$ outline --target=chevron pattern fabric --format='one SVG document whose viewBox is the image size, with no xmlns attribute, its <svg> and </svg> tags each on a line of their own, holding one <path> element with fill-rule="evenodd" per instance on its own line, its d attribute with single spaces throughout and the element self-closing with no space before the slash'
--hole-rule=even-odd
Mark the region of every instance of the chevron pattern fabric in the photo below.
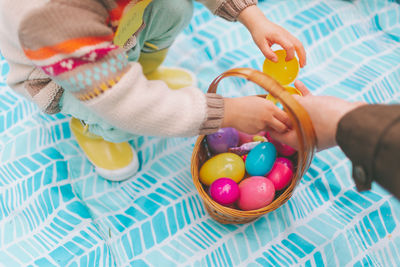
<svg viewBox="0 0 400 267">
<path fill-rule="evenodd" d="M 52 116 L 41 113 L 36 106 L 16 95 L 4 82 L 9 69 L 4 59 L 0 56 L 0 266 L 289 266 L 400 266 L 400 202 L 375 184 L 370 192 L 358 193 L 351 178 L 351 164 L 337 147 L 317 154 L 309 170 L 288 202 L 277 210 L 247 225 L 220 225 L 208 216 L 191 180 L 190 169 L 190 158 L 195 138 L 159 138 L 141 137 L 131 142 L 138 152 L 142 166 L 138 174 L 125 182 L 111 183 L 98 176 L 79 148 L 68 126 L 69 118 L 59 115 Z M 301 70 L 299 78 L 316 94 L 328 94 L 351 100 L 362 100 L 372 103 L 400 103 L 400 6 L 397 1 L 381 0 L 362 0 L 354 1 L 326 0 L 272 1 L 260 1 L 259 5 L 270 19 L 285 27 L 301 39 L 308 53 L 308 66 Z M 225 70 L 236 67 L 247 67 L 261 69 L 263 58 L 243 26 L 214 17 L 201 4 L 196 4 L 194 17 L 190 26 L 179 37 L 171 48 L 165 65 L 178 65 L 192 70 L 197 74 L 200 88 L 205 91 L 212 80 Z M 231 79 L 222 83 L 218 91 L 226 97 L 261 93 L 261 89 L 241 79 Z"/>
</svg>

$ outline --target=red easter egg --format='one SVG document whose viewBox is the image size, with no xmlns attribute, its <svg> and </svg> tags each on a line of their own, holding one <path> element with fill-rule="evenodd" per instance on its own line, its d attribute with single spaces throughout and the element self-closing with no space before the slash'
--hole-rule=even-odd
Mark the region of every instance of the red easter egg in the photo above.
<svg viewBox="0 0 400 267">
<path fill-rule="evenodd" d="M 293 172 L 288 166 L 284 164 L 276 161 L 271 170 L 266 177 L 273 183 L 276 190 L 281 190 L 287 186 L 290 182 L 293 176 Z"/>
<path fill-rule="evenodd" d="M 277 163 L 278 162 L 283 164 L 290 168 L 293 172 L 294 171 L 294 167 L 293 163 L 290 159 L 283 157 L 278 157 L 275 162 Z"/>
</svg>

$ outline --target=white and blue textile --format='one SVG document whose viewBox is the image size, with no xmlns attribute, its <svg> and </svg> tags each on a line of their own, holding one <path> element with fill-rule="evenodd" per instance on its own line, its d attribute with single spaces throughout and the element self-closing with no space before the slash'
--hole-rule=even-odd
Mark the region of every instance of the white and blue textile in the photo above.
<svg viewBox="0 0 400 267">
<path fill-rule="evenodd" d="M 43 115 L 37 107 L 15 94 L 4 82 L 9 68 L 4 59 L 0 57 L 0 266 L 278 266 L 400 266 L 400 202 L 375 184 L 370 192 L 358 193 L 351 178 L 351 164 L 338 148 L 319 153 L 289 201 L 279 209 L 245 225 L 221 225 L 212 220 L 206 212 L 191 180 L 190 169 L 190 158 L 195 138 L 175 138 L 167 139 L 143 137 L 131 142 L 138 151 L 142 166 L 140 172 L 130 180 L 114 184 L 98 177 L 71 134 L 67 117 Z M 259 6 L 271 20 L 285 27 L 304 43 L 308 56 L 307 67 L 301 70 L 299 78 L 316 94 L 334 95 L 349 100 L 364 100 L 371 103 L 400 103 L 400 6 L 398 2 L 386 0 L 363 0 L 353 1 L 271 0 L 259 2 Z M 197 74 L 201 89 L 205 91 L 212 80 L 225 70 L 236 67 L 261 68 L 264 58 L 252 41 L 246 29 L 238 23 L 229 23 L 213 16 L 197 3 L 191 24 L 172 46 L 166 64 L 189 68 Z M 223 82 L 219 92 L 227 97 L 258 93 L 260 89 L 240 79 L 231 79 Z"/>
</svg>

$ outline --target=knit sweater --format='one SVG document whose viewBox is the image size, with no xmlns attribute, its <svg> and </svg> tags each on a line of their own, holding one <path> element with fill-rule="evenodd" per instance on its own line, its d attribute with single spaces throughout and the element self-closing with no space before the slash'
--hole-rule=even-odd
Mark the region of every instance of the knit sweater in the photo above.
<svg viewBox="0 0 400 267">
<path fill-rule="evenodd" d="M 158 136 L 191 136 L 199 134 L 205 134 L 216 131 L 221 126 L 223 115 L 223 98 L 215 94 L 204 94 L 196 87 L 189 87 L 178 90 L 170 90 L 163 81 L 150 81 L 145 78 L 139 63 L 127 61 L 126 51 L 135 45 L 136 35 L 140 32 L 140 28 L 122 45 L 116 45 L 113 41 L 121 19 L 128 8 L 140 1 L 132 0 L 0 0 L 0 49 L 10 66 L 10 72 L 7 79 L 9 86 L 34 102 L 45 112 L 50 114 L 59 112 L 59 102 L 64 90 L 68 90 L 88 108 L 116 127 L 135 134 Z M 248 6 L 256 4 L 256 0 L 201 0 L 215 14 L 233 22 L 242 10 Z"/>
</svg>

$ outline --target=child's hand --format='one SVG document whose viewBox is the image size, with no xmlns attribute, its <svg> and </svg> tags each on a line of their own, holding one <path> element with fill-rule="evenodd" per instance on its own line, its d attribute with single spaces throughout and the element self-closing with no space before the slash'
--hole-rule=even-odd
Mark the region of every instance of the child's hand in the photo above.
<svg viewBox="0 0 400 267">
<path fill-rule="evenodd" d="M 255 134 L 261 131 L 265 131 L 273 130 L 274 132 L 281 133 L 288 131 L 291 126 L 290 120 L 287 114 L 272 103 L 272 102 L 257 96 L 244 96 L 246 97 L 228 98 L 224 98 L 224 117 L 222 127 L 233 127 L 240 131 L 250 134 Z"/>
<path fill-rule="evenodd" d="M 306 52 L 301 42 L 286 30 L 280 26 L 268 20 L 262 12 L 255 4 L 244 9 L 239 15 L 238 20 L 243 24 L 244 24 L 251 34 L 254 41 L 266 58 L 267 58 L 275 62 L 277 61 L 277 57 L 271 48 L 272 44 L 279 44 L 285 50 L 287 55 L 286 62 L 294 58 L 296 51 L 299 59 L 300 67 L 304 67 L 306 64 Z"/>
</svg>

